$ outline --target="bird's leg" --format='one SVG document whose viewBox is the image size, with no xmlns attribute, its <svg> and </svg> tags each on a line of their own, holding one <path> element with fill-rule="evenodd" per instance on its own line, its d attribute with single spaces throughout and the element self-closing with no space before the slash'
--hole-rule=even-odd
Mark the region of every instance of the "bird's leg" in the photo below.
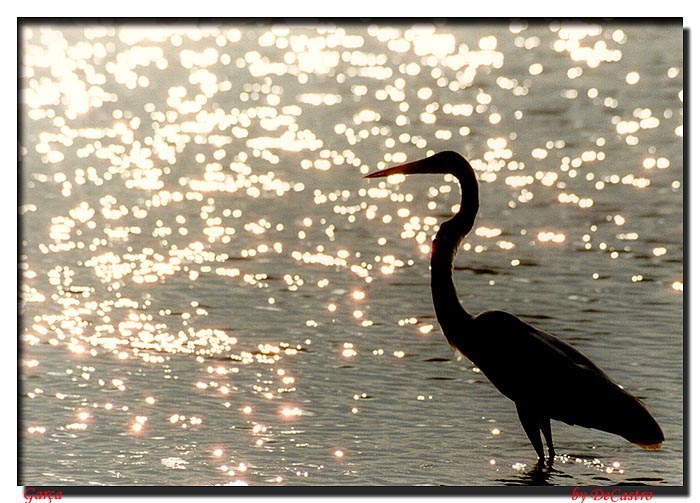
<svg viewBox="0 0 700 503">
<path fill-rule="evenodd" d="M 545 438 L 548 450 L 549 461 L 551 462 L 554 458 L 555 454 L 551 430 L 550 418 L 540 418 L 540 428 Z"/>
<path fill-rule="evenodd" d="M 539 458 L 541 463 L 544 459 L 544 452 L 540 434 L 540 425 L 537 417 L 524 407 L 516 404 L 516 407 L 520 421 L 529 439 Z"/>
</svg>

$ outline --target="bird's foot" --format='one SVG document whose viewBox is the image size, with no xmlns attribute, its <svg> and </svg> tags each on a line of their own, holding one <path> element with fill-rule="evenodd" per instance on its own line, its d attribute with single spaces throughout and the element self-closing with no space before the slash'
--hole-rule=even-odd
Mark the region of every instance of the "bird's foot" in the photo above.
<svg viewBox="0 0 700 503">
<path fill-rule="evenodd" d="M 536 465 L 537 469 L 552 468 L 555 457 L 555 452 L 552 450 L 550 450 L 546 458 L 542 455 L 538 456 L 537 464 Z"/>
<path fill-rule="evenodd" d="M 555 457 L 555 453 L 554 450 L 549 450 L 548 455 L 547 464 L 548 468 L 551 468 L 553 465 Z"/>
</svg>

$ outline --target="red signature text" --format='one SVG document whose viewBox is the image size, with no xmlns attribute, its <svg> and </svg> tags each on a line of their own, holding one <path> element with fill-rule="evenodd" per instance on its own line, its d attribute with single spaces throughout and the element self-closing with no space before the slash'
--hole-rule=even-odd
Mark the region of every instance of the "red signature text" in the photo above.
<svg viewBox="0 0 700 503">
<path fill-rule="evenodd" d="M 650 501 L 653 497 L 653 492 L 649 491 L 629 490 L 625 490 L 618 488 L 609 489 L 595 488 L 588 491 L 581 490 L 579 487 L 575 487 L 572 492 L 571 497 L 572 501 L 579 501 L 582 503 L 588 499 L 590 501 L 607 501 L 611 502 L 628 501 Z"/>
<path fill-rule="evenodd" d="M 24 498 L 26 503 L 31 503 L 37 501 L 45 500 L 49 503 L 55 500 L 62 500 L 62 492 L 60 491 L 48 490 L 38 491 L 31 487 L 27 487 L 24 491 Z"/>
</svg>

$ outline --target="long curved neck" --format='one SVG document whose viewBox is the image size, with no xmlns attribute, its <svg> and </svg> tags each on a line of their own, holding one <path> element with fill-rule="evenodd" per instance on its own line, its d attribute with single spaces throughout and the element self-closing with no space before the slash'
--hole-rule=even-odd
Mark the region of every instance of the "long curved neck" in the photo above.
<svg viewBox="0 0 700 503">
<path fill-rule="evenodd" d="M 458 298 L 453 278 L 453 262 L 461 241 L 469 232 L 473 226 L 479 206 L 475 180 L 459 178 L 462 191 L 462 200 L 459 212 L 442 224 L 432 243 L 431 264 L 431 288 L 436 315 L 446 337 L 452 344 L 451 336 L 455 334 L 451 329 L 460 327 L 460 333 L 464 328 L 464 321 L 472 319 L 471 315 L 463 308 Z"/>
</svg>

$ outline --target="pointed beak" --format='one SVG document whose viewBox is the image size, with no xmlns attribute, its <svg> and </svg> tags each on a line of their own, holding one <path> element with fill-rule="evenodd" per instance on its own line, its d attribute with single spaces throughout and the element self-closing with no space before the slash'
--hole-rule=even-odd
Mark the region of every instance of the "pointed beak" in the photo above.
<svg viewBox="0 0 700 503">
<path fill-rule="evenodd" d="M 375 172 L 364 176 L 364 178 L 369 178 L 386 177 L 397 174 L 408 174 L 433 173 L 428 163 L 428 159 L 419 160 L 407 163 Z"/>
</svg>

